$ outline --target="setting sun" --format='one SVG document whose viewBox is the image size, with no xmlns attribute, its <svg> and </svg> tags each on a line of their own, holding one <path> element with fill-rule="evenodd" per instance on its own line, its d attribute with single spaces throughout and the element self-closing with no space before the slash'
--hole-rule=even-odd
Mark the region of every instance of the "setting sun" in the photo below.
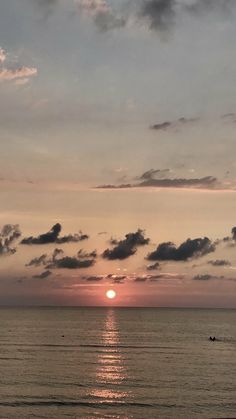
<svg viewBox="0 0 236 419">
<path fill-rule="evenodd" d="M 116 292 L 113 290 L 108 290 L 106 293 L 107 298 L 112 299 L 116 297 Z"/>
</svg>

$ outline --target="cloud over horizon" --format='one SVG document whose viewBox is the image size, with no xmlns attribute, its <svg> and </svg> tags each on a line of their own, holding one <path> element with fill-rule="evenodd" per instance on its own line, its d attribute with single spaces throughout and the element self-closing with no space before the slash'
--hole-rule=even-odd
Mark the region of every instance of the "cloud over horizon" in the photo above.
<svg viewBox="0 0 236 419">
<path fill-rule="evenodd" d="M 86 240 L 90 237 L 86 234 L 83 234 L 82 232 L 59 237 L 59 235 L 62 229 L 62 227 L 60 223 L 56 223 L 51 229 L 49 232 L 41 234 L 37 237 L 32 236 L 24 238 L 21 242 L 21 244 L 26 245 L 40 245 L 52 243 L 60 244 L 71 243 L 76 243 L 85 240 Z"/>
<path fill-rule="evenodd" d="M 135 184 L 127 183 L 129 184 L 122 184 L 118 185 L 112 184 L 106 184 L 95 187 L 98 189 L 121 189 L 142 188 L 148 187 L 165 188 L 183 188 L 206 189 L 215 189 L 220 186 L 220 184 L 216 177 L 211 176 L 207 176 L 200 178 L 168 178 L 156 179 L 150 176 L 149 179 L 143 181 Z"/>
<path fill-rule="evenodd" d="M 133 233 L 129 233 L 125 235 L 125 239 L 120 241 L 114 240 L 110 241 L 116 246 L 111 249 L 106 249 L 103 253 L 103 258 L 110 260 L 121 259 L 119 260 L 125 259 L 132 255 L 136 253 L 137 249 L 137 246 L 141 246 L 146 245 L 149 243 L 150 239 L 144 237 L 144 231 L 138 228 L 137 232 Z"/>
<path fill-rule="evenodd" d="M 164 261 L 186 261 L 194 258 L 198 258 L 207 254 L 215 251 L 216 246 L 209 238 L 205 237 L 204 238 L 188 239 L 177 247 L 174 243 L 170 242 L 164 242 L 158 245 L 158 247 L 152 252 L 147 255 L 147 259 L 155 261 L 155 260 Z"/>
</svg>

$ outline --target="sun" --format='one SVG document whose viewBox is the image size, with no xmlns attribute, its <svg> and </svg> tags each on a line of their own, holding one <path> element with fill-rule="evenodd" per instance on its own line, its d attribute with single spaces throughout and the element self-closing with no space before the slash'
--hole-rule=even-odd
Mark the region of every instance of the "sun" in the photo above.
<svg viewBox="0 0 236 419">
<path fill-rule="evenodd" d="M 106 292 L 106 297 L 109 299 L 114 299 L 116 296 L 116 292 L 113 290 L 111 289 Z"/>
</svg>

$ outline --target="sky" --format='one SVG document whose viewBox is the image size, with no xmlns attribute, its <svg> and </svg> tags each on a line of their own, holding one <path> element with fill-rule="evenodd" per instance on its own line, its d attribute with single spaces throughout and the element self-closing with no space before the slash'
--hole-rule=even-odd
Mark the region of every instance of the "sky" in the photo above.
<svg viewBox="0 0 236 419">
<path fill-rule="evenodd" d="M 236 28 L 236 4 L 233 0 L 9 0 L 0 4 L 0 244 L 0 305 L 95 305 L 178 307 L 217 307 L 236 308 L 236 149 L 235 138 L 236 116 L 236 59 L 235 50 Z M 118 295 L 109 302 L 104 293 L 113 288 Z"/>
</svg>

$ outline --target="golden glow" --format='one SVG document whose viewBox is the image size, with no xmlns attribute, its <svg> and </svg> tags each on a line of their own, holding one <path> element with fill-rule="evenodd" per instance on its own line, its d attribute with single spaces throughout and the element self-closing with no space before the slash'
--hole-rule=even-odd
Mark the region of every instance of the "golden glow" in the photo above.
<svg viewBox="0 0 236 419">
<path fill-rule="evenodd" d="M 116 292 L 113 290 L 108 290 L 106 293 L 107 298 L 112 299 L 116 297 Z"/>
</svg>

